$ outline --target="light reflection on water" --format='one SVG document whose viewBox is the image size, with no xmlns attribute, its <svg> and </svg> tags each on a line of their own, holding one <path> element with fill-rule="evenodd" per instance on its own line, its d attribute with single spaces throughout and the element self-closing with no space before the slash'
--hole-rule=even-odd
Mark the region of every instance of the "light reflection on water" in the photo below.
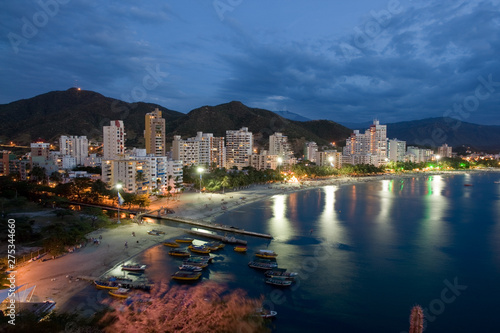
<svg viewBox="0 0 500 333">
<path fill-rule="evenodd" d="M 257 249 L 268 248 L 277 252 L 279 266 L 294 271 L 304 271 L 305 264 L 315 263 L 296 289 L 283 290 L 279 299 L 284 301 L 275 305 L 280 317 L 275 323 L 277 332 L 331 331 L 332 326 L 339 332 L 399 332 L 407 330 L 409 310 L 416 302 L 426 308 L 433 299 L 440 298 L 444 279 L 452 280 L 456 278 L 470 287 L 433 322 L 427 327 L 426 332 L 474 332 L 476 322 L 486 323 L 482 330 L 489 331 L 500 322 L 492 313 L 497 301 L 492 295 L 500 295 L 500 287 L 495 282 L 500 270 L 500 184 L 493 184 L 494 176 L 435 175 L 401 178 L 367 183 L 333 186 L 285 195 L 275 195 L 270 200 L 257 202 L 225 214 L 216 222 L 274 235 L 272 242 L 247 236 L 249 250 L 246 255 L 236 254 L 228 247 L 217 256 L 221 259 L 212 265 L 207 276 L 211 280 L 231 283 L 248 291 L 254 296 L 262 294 L 270 300 L 276 288 L 263 284 L 263 273 L 248 268 L 247 264 Z M 464 183 L 474 183 L 473 187 L 464 187 Z"/>
</svg>

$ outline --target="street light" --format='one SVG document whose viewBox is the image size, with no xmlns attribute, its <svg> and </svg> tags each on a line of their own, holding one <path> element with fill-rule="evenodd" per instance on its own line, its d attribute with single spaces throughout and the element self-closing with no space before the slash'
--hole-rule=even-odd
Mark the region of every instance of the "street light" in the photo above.
<svg viewBox="0 0 500 333">
<path fill-rule="evenodd" d="M 119 184 L 119 183 L 115 185 L 116 190 L 117 188 L 118 202 L 118 219 L 117 223 L 120 224 L 120 206 L 123 202 L 123 199 L 120 194 L 119 191 L 122 187 L 122 184 Z"/>
<path fill-rule="evenodd" d="M 282 157 L 278 157 L 277 159 L 278 167 L 279 175 L 281 175 L 280 167 L 282 162 L 283 162 L 283 161 Z"/>
<path fill-rule="evenodd" d="M 329 163 L 330 161 L 330 166 L 334 167 L 333 166 L 333 158 L 334 160 L 333 156 L 329 156 L 328 159 Z"/>
<path fill-rule="evenodd" d="M 197 171 L 200 175 L 200 193 L 202 193 L 202 174 L 204 171 L 205 170 L 201 167 L 199 167 L 198 166 Z"/>
</svg>

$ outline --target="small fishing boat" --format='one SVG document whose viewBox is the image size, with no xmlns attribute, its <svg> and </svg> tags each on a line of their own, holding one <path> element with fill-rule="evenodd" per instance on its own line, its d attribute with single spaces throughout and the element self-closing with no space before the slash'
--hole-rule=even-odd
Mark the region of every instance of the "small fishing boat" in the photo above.
<svg viewBox="0 0 500 333">
<path fill-rule="evenodd" d="M 220 242 L 208 242 L 203 245 L 210 249 L 210 251 L 215 251 L 224 248 L 225 244 L 224 244 Z"/>
<path fill-rule="evenodd" d="M 282 277 L 287 279 L 294 280 L 298 273 L 294 272 L 287 272 L 286 269 L 281 269 L 277 268 L 277 269 L 270 270 L 265 272 L 265 274 L 266 276 L 271 278 Z"/>
<path fill-rule="evenodd" d="M 107 293 L 110 293 L 108 294 L 114 297 L 125 299 L 129 297 L 129 289 L 124 288 L 120 288 L 116 290 L 111 290 Z"/>
<path fill-rule="evenodd" d="M 174 241 L 167 241 L 163 243 L 163 245 L 169 247 L 176 248 L 180 247 L 180 245 Z"/>
<path fill-rule="evenodd" d="M 105 281 L 99 281 L 95 280 L 94 283 L 97 289 L 104 289 L 115 290 L 119 289 L 119 284 L 115 282 Z"/>
<path fill-rule="evenodd" d="M 235 252 L 241 252 L 243 253 L 247 251 L 247 247 L 245 246 L 235 246 L 234 249 Z"/>
<path fill-rule="evenodd" d="M 165 232 L 160 230 L 153 229 L 149 231 L 152 232 L 153 232 L 159 235 L 161 234 L 165 234 Z"/>
<path fill-rule="evenodd" d="M 266 278 L 265 282 L 268 284 L 269 284 L 282 287 L 290 286 L 292 283 L 292 281 L 288 279 L 275 277 L 273 278 Z"/>
<path fill-rule="evenodd" d="M 258 309 L 257 309 L 256 313 L 262 317 L 267 319 L 276 317 L 277 313 L 276 311 L 269 310 L 262 308 Z"/>
<path fill-rule="evenodd" d="M 203 267 L 192 265 L 182 264 L 184 265 L 179 266 L 179 269 L 182 270 L 189 271 L 198 272 L 202 271 Z"/>
<path fill-rule="evenodd" d="M 262 258 L 270 259 L 275 258 L 278 256 L 274 251 L 268 250 L 264 250 L 260 249 L 255 255 L 256 256 Z"/>
<path fill-rule="evenodd" d="M 276 262 L 266 262 L 252 261 L 248 263 L 249 266 L 253 268 L 267 270 L 273 269 L 278 267 L 278 266 Z"/>
<path fill-rule="evenodd" d="M 190 253 L 186 251 L 178 249 L 173 249 L 168 252 L 168 254 L 172 256 L 183 257 L 190 257 Z"/>
<path fill-rule="evenodd" d="M 474 186 L 471 184 L 464 184 L 464 186 L 468 187 L 469 186 Z"/>
<path fill-rule="evenodd" d="M 192 252 L 200 254 L 208 254 L 210 253 L 210 249 L 207 247 L 202 245 L 202 246 L 191 245 L 188 247 Z"/>
<path fill-rule="evenodd" d="M 146 265 L 143 265 L 137 264 L 135 265 L 122 265 L 122 270 L 138 272 L 141 272 L 145 270 L 146 269 Z"/>
<path fill-rule="evenodd" d="M 189 238 L 185 237 L 183 238 L 179 238 L 174 240 L 178 243 L 192 243 L 194 239 L 193 238 Z"/>
<path fill-rule="evenodd" d="M 157 231 L 150 230 L 149 229 L 148 234 L 151 235 L 159 236 L 159 233 L 155 232 Z"/>
<path fill-rule="evenodd" d="M 193 256 L 188 259 L 184 260 L 185 261 L 193 262 L 210 263 L 212 262 L 212 258 L 208 256 Z"/>
<path fill-rule="evenodd" d="M 197 280 L 200 278 L 201 274 L 200 272 L 186 271 L 179 271 L 172 275 L 172 279 L 179 280 L 190 281 Z"/>
</svg>

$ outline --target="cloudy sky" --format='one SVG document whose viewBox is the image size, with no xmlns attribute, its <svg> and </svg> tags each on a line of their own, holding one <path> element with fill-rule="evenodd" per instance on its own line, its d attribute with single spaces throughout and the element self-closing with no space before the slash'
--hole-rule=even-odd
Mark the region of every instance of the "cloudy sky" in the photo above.
<svg viewBox="0 0 500 333">
<path fill-rule="evenodd" d="M 0 7 L 0 103 L 6 103 L 55 90 L 64 90 L 76 86 L 122 100 L 153 102 L 183 113 L 204 105 L 214 105 L 238 100 L 249 106 L 277 111 L 287 110 L 312 119 L 329 119 L 340 122 L 362 122 L 377 118 L 384 123 L 433 117 L 451 116 L 464 121 L 482 124 L 500 124 L 500 1 L 464 1 L 354 0 L 350 1 L 246 0 L 137 1 L 41 0 L 3 1 Z"/>
</svg>

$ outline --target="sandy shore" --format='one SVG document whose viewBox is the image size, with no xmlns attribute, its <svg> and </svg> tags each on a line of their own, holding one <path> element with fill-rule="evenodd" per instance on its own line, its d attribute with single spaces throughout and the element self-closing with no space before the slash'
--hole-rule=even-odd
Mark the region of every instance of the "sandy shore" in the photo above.
<svg viewBox="0 0 500 333">
<path fill-rule="evenodd" d="M 102 236 L 101 244 L 97 246 L 90 243 L 74 252 L 54 260 L 42 261 L 35 261 L 17 269 L 16 283 L 18 286 L 27 283 L 28 287 L 36 285 L 32 301 L 44 301 L 50 299 L 56 301 L 58 309 L 65 309 L 65 303 L 75 294 L 89 284 L 87 281 L 76 281 L 75 276 L 89 276 L 98 277 L 113 267 L 126 261 L 152 246 L 160 244 L 163 240 L 177 237 L 184 234 L 183 229 L 161 225 L 154 225 L 155 229 L 164 231 L 166 235 L 152 236 L 146 233 L 153 227 L 150 223 L 140 224 L 133 223 L 116 228 L 98 230 L 88 235 L 89 238 Z M 302 185 L 297 183 L 262 185 L 253 185 L 247 188 L 222 194 L 196 193 L 183 193 L 178 200 L 163 200 L 154 202 L 151 206 L 151 210 L 168 207 L 176 212 L 172 216 L 212 222 L 220 215 L 230 210 L 252 202 L 269 198 L 274 195 L 317 188 L 328 185 L 341 185 L 385 179 L 412 177 L 427 177 L 431 173 L 418 173 L 416 174 L 404 174 L 363 177 L 336 177 L 323 180 L 305 181 Z M 131 236 L 134 231 L 137 237 Z M 129 244 L 125 249 L 125 242 Z"/>
</svg>

